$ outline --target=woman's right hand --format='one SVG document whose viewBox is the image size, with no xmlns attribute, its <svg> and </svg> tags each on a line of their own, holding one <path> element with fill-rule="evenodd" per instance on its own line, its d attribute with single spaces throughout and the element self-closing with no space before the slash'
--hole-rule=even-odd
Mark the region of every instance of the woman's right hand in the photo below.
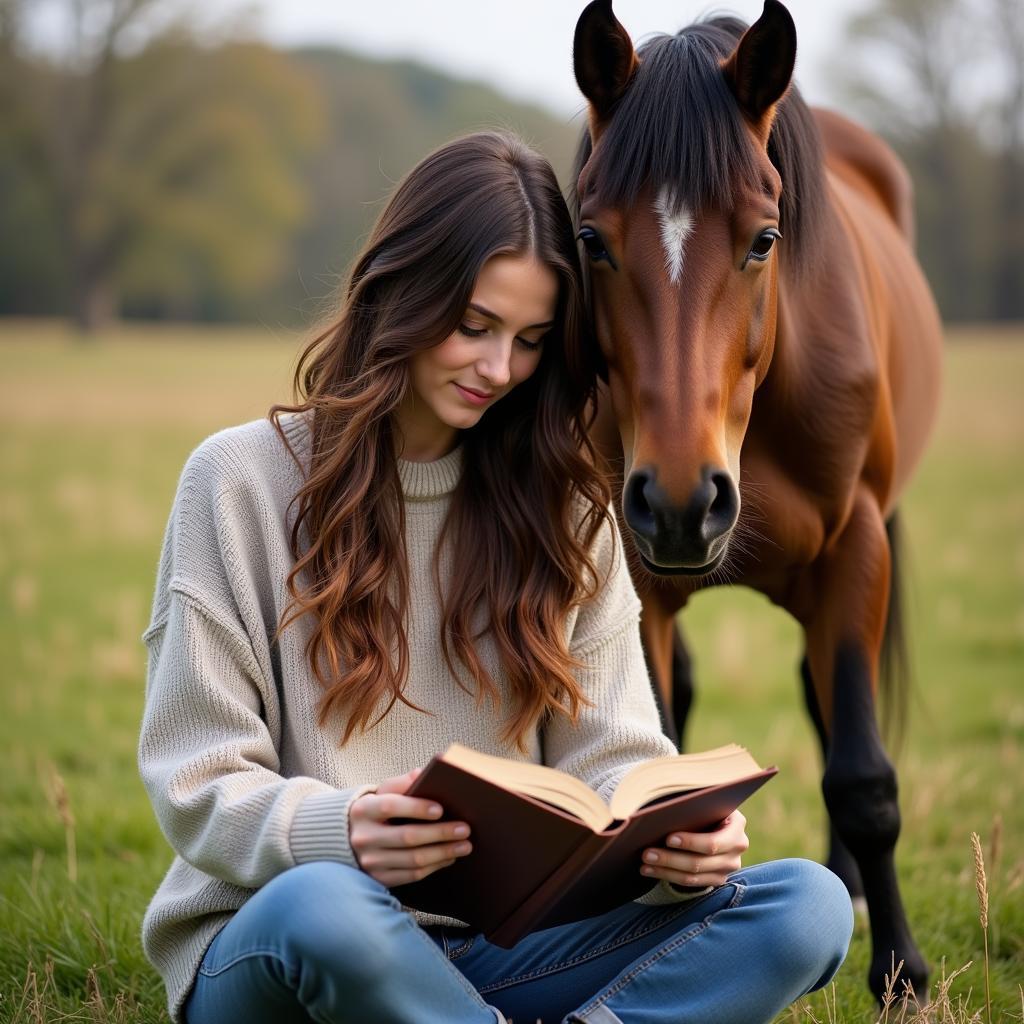
<svg viewBox="0 0 1024 1024">
<path fill-rule="evenodd" d="M 350 843 L 360 868 L 386 886 L 399 885 L 421 879 L 435 871 L 453 864 L 458 857 L 469 853 L 473 846 L 465 839 L 469 834 L 469 824 L 458 821 L 436 822 L 444 810 L 434 801 L 403 795 L 423 769 L 416 768 L 403 775 L 384 780 L 374 793 L 366 793 L 355 800 L 349 809 Z M 425 819 L 433 824 L 389 824 L 390 818 Z"/>
</svg>

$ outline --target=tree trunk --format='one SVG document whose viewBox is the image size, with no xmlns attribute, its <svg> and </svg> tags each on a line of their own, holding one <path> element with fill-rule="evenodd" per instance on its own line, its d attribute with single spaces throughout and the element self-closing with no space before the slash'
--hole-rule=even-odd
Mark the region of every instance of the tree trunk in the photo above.
<svg viewBox="0 0 1024 1024">
<path fill-rule="evenodd" d="M 1024 195 L 1024 123 L 1021 118 L 1024 107 L 1024 15 L 1018 5 L 1020 0 L 1002 0 L 997 6 L 1000 27 L 999 38 L 1009 79 L 1006 96 L 1002 103 L 1002 144 L 998 159 L 997 243 L 995 247 L 995 263 L 993 275 L 993 311 L 996 318 L 1002 320 L 1015 320 L 1024 316 Z"/>
<path fill-rule="evenodd" d="M 998 214 L 999 243 L 996 247 L 996 262 L 993 275 L 993 314 L 998 320 L 1016 320 L 1024 316 L 1024 159 L 1015 151 L 1007 150 L 1000 157 L 1000 187 Z"/>
<path fill-rule="evenodd" d="M 116 290 L 107 274 L 86 272 L 77 274 L 73 289 L 72 300 L 71 320 L 82 341 L 88 341 L 101 329 L 108 326 L 117 318 L 118 306 Z"/>
</svg>

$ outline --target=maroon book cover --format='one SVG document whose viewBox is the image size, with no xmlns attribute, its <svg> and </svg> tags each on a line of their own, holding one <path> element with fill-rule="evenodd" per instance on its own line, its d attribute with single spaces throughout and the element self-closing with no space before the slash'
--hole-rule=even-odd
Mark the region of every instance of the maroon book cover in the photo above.
<svg viewBox="0 0 1024 1024">
<path fill-rule="evenodd" d="M 390 888 L 405 907 L 463 920 L 495 944 L 508 948 L 531 931 L 604 913 L 649 891 L 658 882 L 640 874 L 642 849 L 659 844 L 674 830 L 696 831 L 714 826 L 778 771 L 774 766 L 739 780 L 662 798 L 641 808 L 624 822 L 616 822 L 600 833 L 557 807 L 488 782 L 434 757 L 406 794 L 435 800 L 446 809 L 442 820 L 465 820 L 471 827 L 472 853 L 418 881 Z"/>
</svg>

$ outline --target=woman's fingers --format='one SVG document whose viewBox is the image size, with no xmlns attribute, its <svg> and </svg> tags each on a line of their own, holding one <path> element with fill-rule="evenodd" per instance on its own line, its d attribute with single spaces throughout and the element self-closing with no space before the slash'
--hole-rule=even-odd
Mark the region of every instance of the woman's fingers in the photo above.
<svg viewBox="0 0 1024 1024">
<path fill-rule="evenodd" d="M 376 792 L 362 795 L 351 806 L 349 816 L 349 841 L 360 868 L 384 885 L 397 885 L 415 881 L 452 863 L 471 852 L 473 846 L 467 839 L 470 829 L 467 823 L 459 821 L 437 821 L 444 809 L 433 801 L 403 795 L 420 770 L 415 769 L 406 775 L 388 779 L 379 785 Z"/>
<path fill-rule="evenodd" d="M 663 868 L 660 873 L 647 876 L 655 880 L 662 879 L 671 883 L 689 888 L 697 888 L 709 886 L 719 886 L 725 884 L 728 879 L 728 874 L 710 873 L 698 873 L 694 874 L 675 872 Z"/>
<path fill-rule="evenodd" d="M 350 833 L 350 841 L 355 848 L 366 847 L 383 847 L 405 849 L 469 838 L 470 829 L 466 823 L 457 821 L 432 824 L 412 824 L 394 825 L 367 821 L 360 823 L 354 823 Z"/>
<path fill-rule="evenodd" d="M 651 866 L 653 876 L 662 877 L 687 885 L 708 884 L 714 880 L 714 884 L 720 884 L 728 874 L 740 869 L 741 863 L 739 854 L 720 855 L 712 857 L 690 854 L 683 854 L 663 849 L 645 851 L 643 859 L 645 869 Z M 657 860 L 650 860 L 650 852 L 656 854 Z M 697 877 L 699 881 L 689 881 Z"/>
<path fill-rule="evenodd" d="M 472 851 L 472 843 L 467 840 L 459 840 L 408 847 L 385 845 L 378 839 L 366 839 L 360 834 L 353 834 L 350 841 L 361 869 L 385 885 L 402 884 L 420 879 L 434 871 L 451 864 Z"/>
<path fill-rule="evenodd" d="M 666 837 L 666 846 L 707 856 L 733 852 L 743 853 L 750 845 L 745 832 L 746 818 L 738 809 L 725 819 L 717 830 L 706 832 L 673 832 Z"/>
<path fill-rule="evenodd" d="M 657 850 L 658 861 L 651 861 L 645 855 L 644 863 L 658 863 L 677 871 L 687 873 L 728 873 L 739 868 L 741 859 L 738 854 L 723 855 L 712 857 L 703 857 L 699 855 L 685 854 L 678 854 L 673 851 Z"/>
<path fill-rule="evenodd" d="M 665 847 L 646 848 L 642 854 L 642 873 L 653 878 L 660 878 L 686 886 L 722 885 L 729 874 L 740 869 L 742 855 L 750 845 L 745 830 L 746 818 L 738 809 L 725 819 L 716 830 L 705 832 L 675 832 L 666 836 Z"/>
<path fill-rule="evenodd" d="M 442 816 L 444 810 L 435 801 L 407 796 L 397 793 L 365 793 L 352 803 L 349 819 L 382 822 L 392 818 L 404 818 L 436 820 Z"/>
<path fill-rule="evenodd" d="M 381 872 L 401 870 L 413 873 L 420 869 L 435 869 L 443 863 L 451 862 L 469 853 L 472 847 L 468 840 L 456 843 L 445 843 L 419 847 L 409 850 L 377 847 L 367 852 L 361 859 L 362 869 L 379 878 Z"/>
<path fill-rule="evenodd" d="M 384 870 L 380 875 L 374 874 L 375 878 L 385 886 L 395 886 L 417 881 L 437 870 L 441 870 L 454 864 L 455 860 L 448 860 L 432 866 L 413 870 Z"/>
</svg>

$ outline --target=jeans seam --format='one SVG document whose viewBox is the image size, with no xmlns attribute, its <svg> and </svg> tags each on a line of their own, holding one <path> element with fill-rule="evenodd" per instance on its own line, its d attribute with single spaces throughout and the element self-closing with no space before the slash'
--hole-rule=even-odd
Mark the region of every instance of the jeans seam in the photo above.
<svg viewBox="0 0 1024 1024">
<path fill-rule="evenodd" d="M 276 960 L 284 967 L 288 969 L 287 961 L 282 957 L 278 951 L 271 949 L 254 949 L 238 954 L 228 961 L 216 968 L 208 968 L 201 964 L 197 972 L 209 978 L 217 977 L 232 967 L 245 960 L 260 956 L 266 956 Z"/>
<path fill-rule="evenodd" d="M 704 918 L 698 925 L 661 947 L 639 964 L 607 990 L 582 1008 L 575 1011 L 573 1017 L 585 1018 L 586 1014 L 604 1003 L 620 991 L 640 973 L 663 957 L 706 931 L 714 919 L 725 911 L 733 909 L 740 905 L 748 887 L 741 882 L 732 882 L 736 887 L 736 894 L 725 906 Z"/>
<path fill-rule="evenodd" d="M 477 1002 L 480 1007 L 488 1010 L 492 1009 L 483 999 L 480 992 L 450 961 L 427 932 L 409 915 L 408 919 L 414 930 L 422 939 L 433 955 L 439 958 L 447 970 L 453 972 L 467 994 Z"/>
<path fill-rule="evenodd" d="M 479 990 L 481 994 L 497 991 L 512 985 L 534 980 L 578 965 L 651 933 L 693 908 L 695 902 L 699 902 L 711 896 L 710 892 L 697 901 L 685 901 L 671 907 L 671 912 L 653 921 L 644 921 L 639 928 L 615 940 L 593 948 L 575 958 L 548 965 L 526 974 L 521 974 L 482 986 Z"/>
<path fill-rule="evenodd" d="M 462 941 L 460 945 L 450 948 L 448 944 L 449 940 L 447 934 L 443 938 L 445 950 L 445 954 L 450 961 L 458 959 L 472 948 L 476 941 L 478 935 L 472 935 L 468 938 Z"/>
</svg>

